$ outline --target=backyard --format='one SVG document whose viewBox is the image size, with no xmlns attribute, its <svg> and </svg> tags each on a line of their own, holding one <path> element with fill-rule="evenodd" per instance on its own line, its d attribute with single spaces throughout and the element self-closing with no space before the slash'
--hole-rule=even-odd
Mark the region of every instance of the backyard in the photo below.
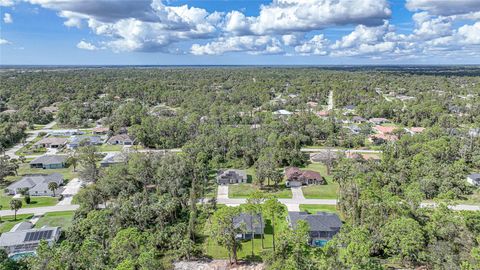
<svg viewBox="0 0 480 270">
<path fill-rule="evenodd" d="M 223 247 L 219 245 L 213 240 L 206 235 L 204 245 L 204 250 L 207 255 L 215 259 L 228 259 L 228 254 L 227 250 Z M 264 239 L 264 249 L 273 249 L 272 239 L 273 240 L 272 234 L 272 230 L 271 221 L 268 219 L 265 220 Z M 241 247 L 238 251 L 238 259 L 244 259 L 248 258 L 251 259 L 252 244 L 251 240 L 242 240 Z M 254 256 L 253 260 L 259 260 L 260 258 L 258 255 L 263 251 L 262 246 L 262 240 L 260 236 L 256 236 L 253 240 L 255 258 Z M 275 227 L 275 234 L 278 238 L 279 233 L 287 229 L 288 225 L 285 217 L 277 219 L 278 222 Z M 282 215 L 287 215 L 286 210 Z"/>
</svg>

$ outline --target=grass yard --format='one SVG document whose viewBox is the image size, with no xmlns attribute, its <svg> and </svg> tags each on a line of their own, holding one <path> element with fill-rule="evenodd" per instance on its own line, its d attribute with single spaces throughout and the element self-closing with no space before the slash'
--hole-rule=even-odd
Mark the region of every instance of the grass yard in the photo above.
<svg viewBox="0 0 480 270">
<path fill-rule="evenodd" d="M 104 144 L 100 146 L 97 146 L 97 151 L 100 152 L 111 152 L 122 151 L 123 147 L 122 145 L 116 145 Z"/>
<path fill-rule="evenodd" d="M 229 198 L 246 198 L 252 193 L 257 190 L 259 190 L 259 188 L 252 184 L 239 184 L 229 185 Z M 292 193 L 290 189 L 286 188 L 284 184 L 279 184 L 278 190 L 274 190 L 273 187 L 268 189 L 262 189 L 261 191 L 267 194 L 276 196 L 278 198 L 292 198 Z"/>
<path fill-rule="evenodd" d="M 300 211 L 304 211 L 310 213 L 310 214 L 314 214 L 320 211 L 324 212 L 328 212 L 337 213 L 337 210 L 335 205 L 320 205 L 300 204 Z"/>
<path fill-rule="evenodd" d="M 22 204 L 22 208 L 32 208 L 37 207 L 52 206 L 57 204 L 58 202 L 57 198 L 52 197 L 30 196 L 31 200 L 30 204 L 26 204 L 23 198 L 21 198 Z M 3 190 L 0 194 L 0 205 L 2 208 L 2 210 L 9 210 L 10 208 L 10 201 L 12 200 L 12 196 L 3 193 Z"/>
<path fill-rule="evenodd" d="M 1 217 L 0 226 L 0 233 L 2 233 L 10 231 L 15 225 L 15 224 L 19 223 L 23 221 L 27 221 L 33 217 L 33 215 L 31 214 L 24 214 L 20 215 L 17 215 L 17 219 L 15 221 L 13 215 L 11 216 L 5 216 Z"/>
<path fill-rule="evenodd" d="M 326 185 L 313 185 L 302 187 L 303 195 L 304 193 L 305 198 L 310 199 L 336 199 L 337 197 L 338 184 L 333 181 L 332 176 L 327 174 L 327 169 L 325 165 L 321 163 L 312 163 L 302 169 L 312 170 L 318 172 L 326 179 L 327 183 Z"/>
<path fill-rule="evenodd" d="M 61 229 L 67 228 L 71 226 L 74 214 L 74 211 L 66 211 L 62 212 L 55 212 L 47 213 L 42 217 L 41 217 L 35 225 L 36 228 L 41 228 L 42 226 L 61 227 L 63 228 Z"/>
</svg>

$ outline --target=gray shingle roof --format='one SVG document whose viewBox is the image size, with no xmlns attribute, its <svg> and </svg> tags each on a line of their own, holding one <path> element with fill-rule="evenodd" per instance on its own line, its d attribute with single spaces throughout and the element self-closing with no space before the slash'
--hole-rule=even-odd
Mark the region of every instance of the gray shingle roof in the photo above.
<svg viewBox="0 0 480 270">
<path fill-rule="evenodd" d="M 326 231 L 324 232 L 333 231 L 338 231 L 342 225 L 341 221 L 337 215 L 333 213 L 322 212 L 318 212 L 315 214 L 309 214 L 305 212 L 288 212 L 289 217 L 292 227 L 295 227 L 299 220 L 304 220 L 308 223 L 310 227 L 310 231 Z"/>
<path fill-rule="evenodd" d="M 40 164 L 40 163 L 45 165 L 52 164 L 58 164 L 65 163 L 67 159 L 67 156 L 57 155 L 43 155 L 45 156 L 41 156 L 31 161 L 30 164 Z"/>
<path fill-rule="evenodd" d="M 21 179 L 20 180 L 13 183 L 6 188 L 10 190 L 15 190 L 21 188 L 27 188 L 31 189 L 38 186 L 43 184 L 47 184 L 51 182 L 55 182 L 60 185 L 63 181 L 63 177 L 61 174 L 57 173 L 52 173 L 54 174 L 46 175 L 31 175 L 25 176 Z"/>
<path fill-rule="evenodd" d="M 258 229 L 264 228 L 265 226 L 262 222 L 261 216 L 260 214 L 254 215 L 252 220 L 252 215 L 244 213 L 242 213 L 235 217 L 234 217 L 233 221 L 236 227 L 240 227 L 243 222 L 245 225 L 245 229 L 247 232 L 251 232 L 253 227 L 254 231 Z M 252 223 L 253 220 L 253 225 Z"/>
</svg>

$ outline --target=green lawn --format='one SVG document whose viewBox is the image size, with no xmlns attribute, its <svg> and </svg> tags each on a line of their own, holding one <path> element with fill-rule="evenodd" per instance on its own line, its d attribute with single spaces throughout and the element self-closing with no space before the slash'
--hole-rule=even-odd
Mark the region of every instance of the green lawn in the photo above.
<svg viewBox="0 0 480 270">
<path fill-rule="evenodd" d="M 337 213 L 337 210 L 335 205 L 314 205 L 300 204 L 300 211 L 304 211 L 310 213 L 310 214 L 314 214 L 320 211 L 326 212 L 330 212 Z"/>
<path fill-rule="evenodd" d="M 7 232 L 11 230 L 14 225 L 18 223 L 23 221 L 27 221 L 33 217 L 33 215 L 31 214 L 23 214 L 21 215 L 17 215 L 17 219 L 15 221 L 13 215 L 11 216 L 3 216 L 1 217 L 0 226 L 0 233 Z"/>
<path fill-rule="evenodd" d="M 22 204 L 22 208 L 32 208 L 37 207 L 52 206 L 57 204 L 58 202 L 57 198 L 52 197 L 30 196 L 31 200 L 30 204 L 26 204 L 23 198 L 21 198 Z M 0 205 L 2 208 L 2 210 L 7 210 L 11 209 L 9 204 L 12 199 L 12 196 L 7 195 L 3 193 L 3 190 L 0 194 Z"/>
<path fill-rule="evenodd" d="M 41 217 L 35 225 L 36 228 L 42 228 L 40 227 L 45 226 L 58 227 L 67 228 L 71 226 L 74 214 L 74 211 L 65 211 L 63 212 L 55 212 L 47 213 L 42 217 Z"/>
<path fill-rule="evenodd" d="M 252 193 L 257 190 L 260 190 L 266 194 L 273 195 L 277 197 L 278 198 L 292 198 L 292 193 L 290 189 L 286 188 L 284 184 L 279 184 L 279 185 L 278 189 L 274 189 L 273 187 L 266 188 L 264 189 L 260 189 L 256 186 L 252 184 L 239 184 L 229 185 L 229 198 L 246 198 Z"/>
<path fill-rule="evenodd" d="M 97 146 L 97 151 L 100 152 L 109 152 L 122 151 L 123 147 L 122 145 L 116 145 L 104 144 L 100 146 Z"/>
<path fill-rule="evenodd" d="M 278 198 L 292 198 L 292 194 L 290 189 L 286 188 L 284 180 L 278 184 L 278 188 L 274 189 L 273 182 L 270 186 L 266 186 L 262 189 L 252 184 L 256 181 L 256 176 L 255 169 L 252 167 L 245 170 L 247 174 L 248 179 L 247 180 L 247 184 L 241 184 L 229 185 L 229 198 L 246 198 L 252 193 L 257 190 L 260 190 L 266 194 L 274 195 Z M 269 184 L 266 181 L 265 185 Z"/>
<path fill-rule="evenodd" d="M 304 193 L 305 198 L 310 199 L 336 199 L 337 197 L 338 184 L 332 181 L 332 176 L 327 174 L 327 169 L 325 165 L 321 163 L 312 163 L 307 166 L 304 169 L 312 170 L 318 172 L 326 179 L 327 183 L 326 185 L 313 185 L 302 187 L 303 195 Z"/>
</svg>

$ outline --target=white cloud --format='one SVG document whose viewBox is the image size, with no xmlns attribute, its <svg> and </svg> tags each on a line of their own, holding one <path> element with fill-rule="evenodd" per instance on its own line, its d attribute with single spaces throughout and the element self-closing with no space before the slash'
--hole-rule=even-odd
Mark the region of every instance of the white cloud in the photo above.
<svg viewBox="0 0 480 270">
<path fill-rule="evenodd" d="M 445 16 L 459 14 L 463 14 L 480 11 L 480 0 L 406 0 L 406 7 L 411 11 L 427 11 L 431 14 L 436 15 L 443 15 Z"/>
<path fill-rule="evenodd" d="M 11 0 L 0 0 L 0 6 L 4 6 L 7 7 L 15 5 L 15 2 L 17 1 Z"/>
<path fill-rule="evenodd" d="M 427 40 L 451 35 L 453 33 L 452 28 L 454 19 L 451 17 L 447 17 L 441 16 L 437 17 L 433 17 L 426 12 L 421 12 L 419 13 L 415 13 L 412 18 L 416 25 L 416 27 L 413 32 L 416 37 L 423 40 Z"/>
<path fill-rule="evenodd" d="M 82 40 L 83 41 L 80 41 L 77 45 L 76 44 L 77 48 L 87 50 L 93 51 L 94 50 L 98 50 L 99 48 L 92 44 L 88 42 L 86 42 Z"/>
<path fill-rule="evenodd" d="M 230 52 L 246 52 L 252 54 L 278 54 L 283 52 L 280 42 L 278 39 L 268 36 L 233 36 L 235 37 L 220 38 L 212 42 L 210 42 L 204 45 L 196 44 L 191 45 L 191 53 L 195 55 L 221 55 Z"/>
<path fill-rule="evenodd" d="M 302 44 L 295 47 L 295 52 L 299 53 L 303 55 L 311 55 L 309 54 L 318 55 L 326 55 L 327 53 L 327 48 L 328 40 L 324 38 L 324 37 L 321 33 L 320 35 L 316 35 L 311 38 L 310 40 L 306 41 Z"/>
<path fill-rule="evenodd" d="M 333 46 L 332 44 L 332 49 L 342 49 L 356 47 L 360 46 L 362 44 L 367 44 L 372 45 L 383 41 L 385 35 L 389 32 L 393 31 L 393 29 L 390 25 L 388 21 L 384 21 L 383 25 L 376 27 L 368 27 L 364 25 L 359 25 L 349 34 L 345 36 L 340 40 L 337 40 Z"/>
<path fill-rule="evenodd" d="M 274 34 L 289 34 L 292 32 L 304 32 L 326 28 L 327 26 L 354 24 L 377 25 L 382 23 L 384 19 L 390 17 L 391 13 L 387 1 L 383 0 L 364 0 L 360 1 L 354 0 L 274 0 L 270 5 L 261 5 L 259 17 L 246 17 L 237 11 L 233 11 L 227 14 L 225 26 L 225 30 L 236 33 L 248 33 L 257 35 Z"/>
<path fill-rule="evenodd" d="M 5 13 L 3 19 L 4 23 L 7 24 L 13 23 L 13 20 L 11 14 L 7 13 Z"/>
<path fill-rule="evenodd" d="M 465 25 L 459 28 L 458 30 L 458 34 L 460 38 L 460 42 L 463 44 L 478 45 L 480 45 L 480 22 L 476 22 L 475 24 L 471 25 Z"/>
<path fill-rule="evenodd" d="M 0 45 L 9 45 L 12 43 L 8 41 L 9 40 L 1 39 L 0 37 Z"/>
</svg>

